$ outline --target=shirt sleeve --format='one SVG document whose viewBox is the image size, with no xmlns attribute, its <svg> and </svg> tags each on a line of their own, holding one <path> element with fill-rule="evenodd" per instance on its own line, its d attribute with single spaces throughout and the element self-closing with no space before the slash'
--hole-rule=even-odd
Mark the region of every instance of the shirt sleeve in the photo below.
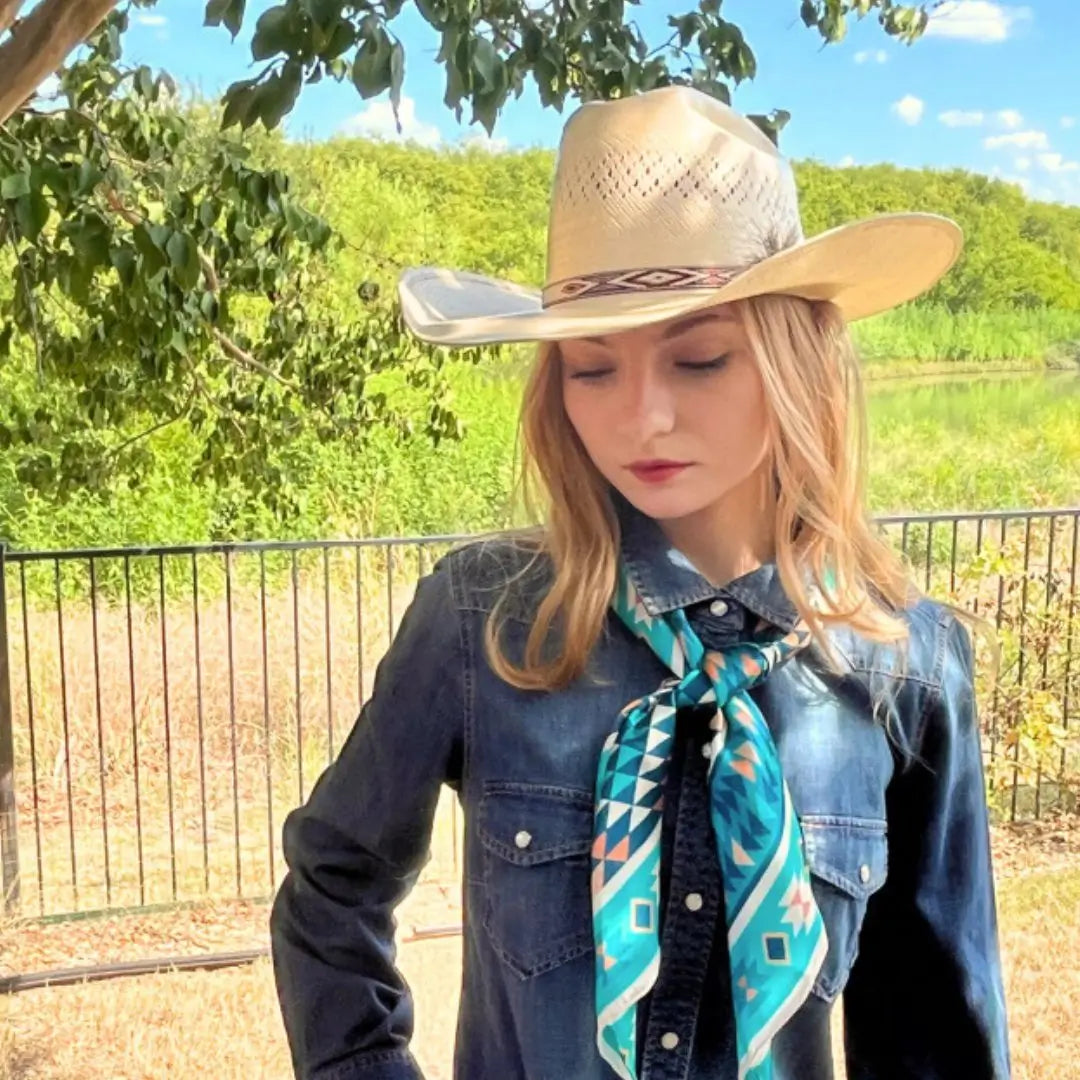
<svg viewBox="0 0 1080 1080">
<path fill-rule="evenodd" d="M 396 962 L 394 909 L 411 889 L 429 858 L 433 821 L 442 783 L 458 786 L 463 753 L 464 659 L 459 617 L 453 602 L 448 561 L 444 559 L 420 582 L 390 647 L 377 669 L 372 692 L 335 761 L 322 774 L 305 804 L 289 813 L 283 825 L 283 850 L 288 869 L 273 902 L 270 923 L 273 971 L 297 1080 L 421 1080 L 421 1072 L 409 1049 L 413 1028 L 413 1000 Z"/>
<path fill-rule="evenodd" d="M 849 1080 L 1006 1080 L 1011 1074 L 980 737 L 974 696 L 972 646 L 966 629 L 949 613 L 937 625 L 938 679 L 925 689 L 920 729 L 914 741 L 915 758 L 898 770 L 888 790 L 889 868 L 886 884 L 870 898 L 860 939 L 859 953 L 844 994 L 846 1048 Z"/>
</svg>

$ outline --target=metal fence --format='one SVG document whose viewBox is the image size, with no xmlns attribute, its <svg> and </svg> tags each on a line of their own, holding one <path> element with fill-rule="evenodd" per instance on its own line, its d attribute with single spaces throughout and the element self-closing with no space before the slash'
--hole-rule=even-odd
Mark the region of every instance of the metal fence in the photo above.
<svg viewBox="0 0 1080 1080">
<path fill-rule="evenodd" d="M 7 914 L 49 920 L 230 898 L 269 899 L 281 877 L 280 824 L 288 810 L 302 802 L 353 723 L 419 577 L 463 536 L 349 541 L 249 543 L 104 550 L 0 552 L 0 845 Z M 1076 746 L 1080 621 L 1077 573 L 1080 508 L 888 517 L 877 522 L 905 553 L 923 588 L 989 619 L 1004 650 L 998 678 L 990 681 L 986 646 L 977 645 L 978 687 L 991 805 L 1004 818 L 1037 817 L 1052 808 L 1074 808 L 1078 775 Z M 460 834 L 459 810 L 447 796 L 437 814 L 432 876 L 457 879 Z"/>
</svg>

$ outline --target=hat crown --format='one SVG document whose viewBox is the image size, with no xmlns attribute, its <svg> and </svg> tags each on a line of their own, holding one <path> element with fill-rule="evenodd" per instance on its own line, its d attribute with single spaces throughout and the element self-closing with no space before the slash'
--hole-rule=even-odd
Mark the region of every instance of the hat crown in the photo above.
<svg viewBox="0 0 1080 1080">
<path fill-rule="evenodd" d="M 615 100 L 590 102 L 578 109 L 565 126 L 558 152 L 549 221 L 545 305 L 573 299 L 599 279 L 635 271 L 678 274 L 690 268 L 715 268 L 735 273 L 803 239 L 796 187 L 790 166 L 763 132 L 728 106 L 692 87 L 671 86 Z"/>
</svg>

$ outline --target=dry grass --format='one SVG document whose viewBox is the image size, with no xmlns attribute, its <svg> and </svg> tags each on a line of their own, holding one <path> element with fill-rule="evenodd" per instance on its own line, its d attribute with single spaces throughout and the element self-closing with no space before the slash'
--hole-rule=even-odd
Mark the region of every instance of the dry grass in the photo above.
<svg viewBox="0 0 1080 1080">
<path fill-rule="evenodd" d="M 267 556 L 269 585 L 263 593 L 256 556 L 235 557 L 230 596 L 223 592 L 220 559 L 200 558 L 198 628 L 192 581 L 172 581 L 163 619 L 159 599 L 145 594 L 128 608 L 122 591 L 89 604 L 89 572 L 79 566 L 65 570 L 62 616 L 39 603 L 22 608 L 21 581 L 12 573 L 9 595 L 19 842 L 24 913 L 41 914 L 209 897 L 266 896 L 280 878 L 279 828 L 286 811 L 301 802 L 341 745 L 373 683 L 376 668 L 413 594 L 418 561 L 397 552 L 389 580 L 384 552 L 307 553 L 299 557 L 294 590 L 286 556 Z M 47 586 L 49 566 L 27 570 L 31 599 Z M 171 567 L 173 577 L 191 564 Z M 98 583 L 110 576 L 99 566 Z"/>
<path fill-rule="evenodd" d="M 197 1080 L 211 1068 L 215 1080 L 290 1080 L 291 1072 L 268 961 L 248 967 L 208 973 L 162 975 L 24 993 L 0 1002 L 0 1080 Z M 1080 1076 L 1080 1030 L 1074 1022 L 1080 1010 L 1080 979 L 1068 947 L 1080 938 L 1080 835 L 1074 830 L 1041 831 L 1034 837 L 1014 831 L 996 831 L 1000 913 L 1014 1064 L 1014 1080 L 1066 1080 Z M 198 948 L 244 947 L 265 940 L 265 907 L 232 904 L 206 913 L 132 917 L 50 927 L 36 946 L 8 939 L 8 945 L 21 960 L 47 964 Z M 459 938 L 401 945 L 400 962 L 416 996 L 417 1024 L 414 1045 L 428 1080 L 449 1080 L 460 974 Z M 418 888 L 401 909 L 398 934 L 407 938 L 415 926 L 444 925 L 456 917 L 456 897 L 430 881 Z"/>
<path fill-rule="evenodd" d="M 1076 964 L 1076 946 L 1080 939 L 1080 868 L 1075 863 L 1070 870 L 1028 875 L 1003 889 L 999 911 L 1004 932 L 1005 966 L 1013 1048 L 1015 1080 L 1068 1080 L 1080 1077 L 1080 976 Z"/>
</svg>

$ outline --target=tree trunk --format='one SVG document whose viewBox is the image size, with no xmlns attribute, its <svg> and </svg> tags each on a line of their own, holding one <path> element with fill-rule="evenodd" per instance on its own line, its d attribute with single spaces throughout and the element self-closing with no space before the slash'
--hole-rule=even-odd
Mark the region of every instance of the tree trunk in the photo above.
<svg viewBox="0 0 1080 1080">
<path fill-rule="evenodd" d="M 0 124 L 4 123 L 26 100 L 46 77 L 56 71 L 70 52 L 90 34 L 115 5 L 118 0 L 42 0 L 15 26 L 9 39 L 0 46 Z M 21 0 L 0 0 L 0 29 L 10 9 L 10 16 L 14 19 L 14 10 L 21 6 Z"/>
<path fill-rule="evenodd" d="M 22 7 L 24 0 L 0 0 L 0 34 L 7 30 L 14 22 L 19 9 Z"/>
</svg>

